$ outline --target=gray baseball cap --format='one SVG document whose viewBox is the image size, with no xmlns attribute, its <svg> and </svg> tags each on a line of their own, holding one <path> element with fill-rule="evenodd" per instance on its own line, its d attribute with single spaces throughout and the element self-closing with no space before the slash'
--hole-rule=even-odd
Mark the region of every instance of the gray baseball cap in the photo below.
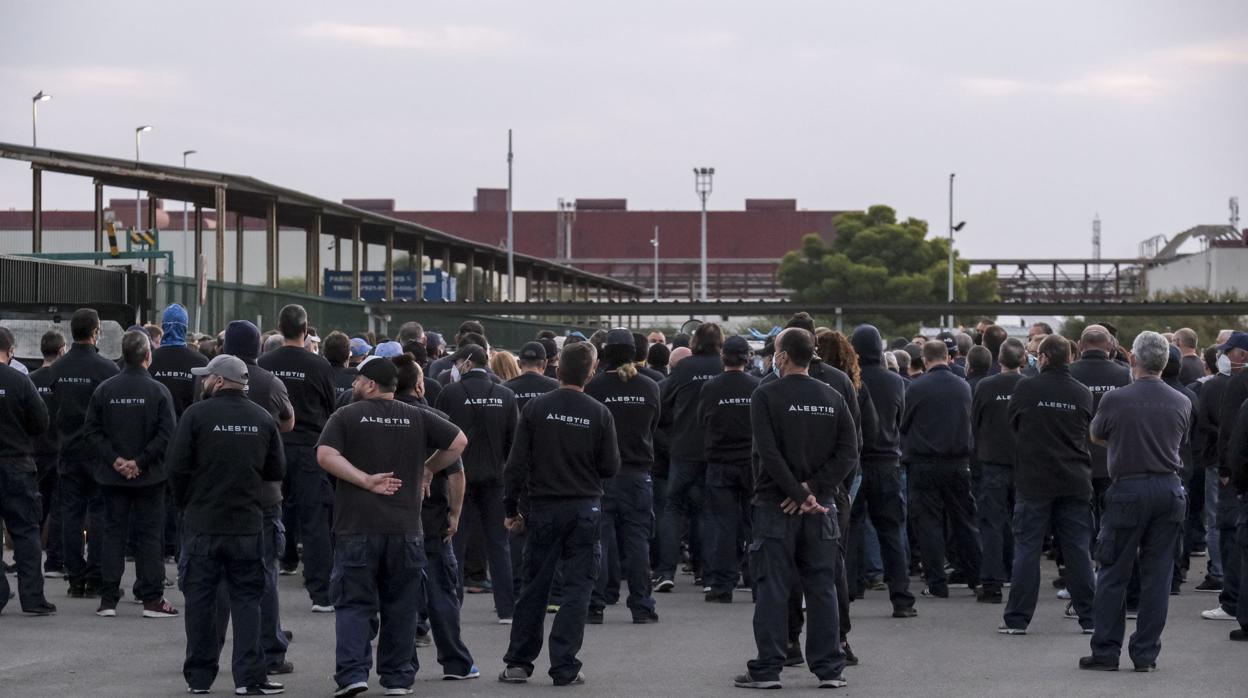
<svg viewBox="0 0 1248 698">
<path fill-rule="evenodd" d="M 248 381 L 248 370 L 246 364 L 240 359 L 234 355 L 221 354 L 212 359 L 207 366 L 192 368 L 191 373 L 198 376 L 217 375 L 228 381 L 245 385 Z"/>
</svg>

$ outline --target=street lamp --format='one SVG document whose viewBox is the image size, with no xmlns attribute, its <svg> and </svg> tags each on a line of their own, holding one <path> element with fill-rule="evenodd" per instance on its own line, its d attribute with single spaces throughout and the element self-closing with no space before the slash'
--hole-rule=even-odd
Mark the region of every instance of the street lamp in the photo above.
<svg viewBox="0 0 1248 698">
<path fill-rule="evenodd" d="M 38 103 L 52 100 L 52 95 L 45 94 L 42 90 L 32 97 L 32 146 L 37 147 L 37 125 Z"/>
<path fill-rule="evenodd" d="M 184 253 L 184 259 L 190 256 L 188 234 L 188 203 L 184 201 L 183 229 Z M 187 168 L 187 160 L 189 156 L 197 153 L 197 150 L 191 149 L 183 151 L 182 155 L 183 161 L 183 168 Z"/>
<path fill-rule="evenodd" d="M 656 302 L 659 298 L 659 258 L 660 230 L 659 226 L 655 224 L 654 231 L 654 238 L 650 240 L 654 250 L 654 263 L 653 286 L 653 298 Z"/>
<path fill-rule="evenodd" d="M 713 167 L 697 167 L 693 169 L 695 176 L 695 189 L 701 200 L 701 242 L 700 251 L 701 301 L 708 301 L 707 282 L 707 201 L 712 189 L 712 180 L 715 171 Z"/>
<path fill-rule="evenodd" d="M 149 125 L 143 125 L 135 128 L 136 166 L 140 163 L 141 159 L 140 148 L 140 141 L 142 133 L 151 131 L 153 127 Z M 136 189 L 136 217 L 134 230 L 138 232 L 141 219 L 141 205 L 140 200 L 141 190 Z"/>
<path fill-rule="evenodd" d="M 955 225 L 953 221 L 954 181 L 956 173 L 950 173 L 949 178 L 949 241 L 948 264 L 948 289 L 947 302 L 951 305 L 954 300 L 954 233 L 962 230 L 966 224 L 964 220 Z M 948 318 L 948 329 L 953 330 L 954 319 L 951 306 Z"/>
</svg>

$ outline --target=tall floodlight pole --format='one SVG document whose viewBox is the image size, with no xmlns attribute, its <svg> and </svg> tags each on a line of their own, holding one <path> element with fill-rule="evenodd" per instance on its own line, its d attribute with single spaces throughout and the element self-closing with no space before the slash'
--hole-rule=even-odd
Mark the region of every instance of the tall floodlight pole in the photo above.
<svg viewBox="0 0 1248 698">
<path fill-rule="evenodd" d="M 655 224 L 653 239 L 650 241 L 653 247 L 654 254 L 653 293 L 653 298 L 656 302 L 659 298 L 659 255 L 660 233 L 660 227 Z"/>
<path fill-rule="evenodd" d="M 695 180 L 695 189 L 701 200 L 700 270 L 700 300 L 704 301 L 708 300 L 707 281 L 707 201 L 712 190 L 712 180 L 715 171 L 713 167 L 700 167 L 694 168 Z"/>
<path fill-rule="evenodd" d="M 38 103 L 51 100 L 53 96 L 40 91 L 32 97 L 32 146 L 37 147 L 37 125 Z"/>
<path fill-rule="evenodd" d="M 953 211 L 954 181 L 956 173 L 949 174 L 949 208 L 948 212 L 949 238 L 948 269 L 948 288 L 947 301 L 951 306 L 954 300 L 954 242 Z M 953 325 L 952 309 L 950 306 L 948 321 L 948 326 L 951 330 Z"/>
<path fill-rule="evenodd" d="M 511 162 L 512 158 L 511 145 L 511 129 L 507 129 L 507 292 L 502 300 L 508 301 L 516 296 L 516 261 L 515 257 L 516 243 L 511 218 Z"/>
<path fill-rule="evenodd" d="M 141 162 L 141 152 L 140 148 L 141 140 L 141 133 L 152 131 L 152 126 L 148 125 L 144 125 L 135 128 L 136 166 Z M 140 222 L 142 218 L 140 198 L 141 198 L 141 190 L 136 189 L 136 217 L 134 230 L 138 231 L 140 228 Z"/>
<path fill-rule="evenodd" d="M 184 259 L 190 257 L 188 233 L 188 203 L 184 200 L 183 225 Z M 183 151 L 182 155 L 183 161 L 183 168 L 187 167 L 188 156 L 198 153 L 193 149 Z"/>
</svg>

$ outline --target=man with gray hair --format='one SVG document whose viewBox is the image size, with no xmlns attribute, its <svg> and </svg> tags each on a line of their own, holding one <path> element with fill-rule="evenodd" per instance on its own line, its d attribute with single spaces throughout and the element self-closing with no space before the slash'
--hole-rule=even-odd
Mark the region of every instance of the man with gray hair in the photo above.
<svg viewBox="0 0 1248 698">
<path fill-rule="evenodd" d="M 1145 331 L 1134 339 L 1131 358 L 1134 383 L 1104 395 L 1090 427 L 1091 440 L 1108 448 L 1108 469 L 1113 482 L 1109 487 L 1094 556 L 1099 565 L 1093 611 L 1094 631 L 1091 640 L 1091 655 L 1080 659 L 1080 669 L 1115 671 L 1118 667 L 1125 626 L 1126 589 L 1138 557 L 1141 593 L 1137 624 L 1127 649 L 1137 672 L 1154 671 L 1168 608 L 1170 582 L 1178 539 L 1186 513 L 1187 497 L 1179 476 L 1182 466 L 1180 448 L 1190 427 L 1191 403 L 1187 397 L 1163 383 L 1160 376 L 1169 359 L 1169 343 L 1158 333 Z"/>
</svg>

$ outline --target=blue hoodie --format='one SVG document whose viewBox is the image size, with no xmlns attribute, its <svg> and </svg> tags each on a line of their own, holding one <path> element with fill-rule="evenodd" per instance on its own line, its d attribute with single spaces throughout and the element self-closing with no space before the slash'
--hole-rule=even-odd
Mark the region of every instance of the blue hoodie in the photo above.
<svg viewBox="0 0 1248 698">
<path fill-rule="evenodd" d="M 188 326 L 188 315 L 186 309 L 179 304 L 175 303 L 167 307 L 162 316 L 162 327 L 163 335 L 161 339 L 162 346 L 185 346 Z"/>
</svg>

